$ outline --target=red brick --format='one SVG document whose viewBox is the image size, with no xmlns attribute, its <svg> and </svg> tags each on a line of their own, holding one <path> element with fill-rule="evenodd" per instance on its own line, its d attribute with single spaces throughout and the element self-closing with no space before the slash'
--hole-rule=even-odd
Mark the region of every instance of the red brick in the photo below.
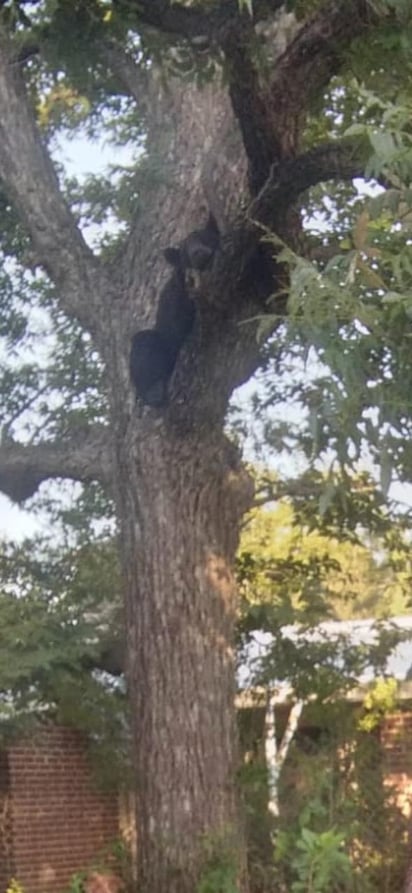
<svg viewBox="0 0 412 893">
<path fill-rule="evenodd" d="M 97 790 L 87 758 L 86 741 L 72 729 L 49 727 L 28 742 L 21 741 L 10 747 L 7 754 L 0 753 L 0 805 L 8 798 L 10 817 L 9 841 L 0 838 L 0 890 L 4 890 L 11 875 L 17 877 L 27 893 L 57 893 L 66 886 L 72 874 L 89 866 L 104 848 L 119 835 L 117 794 L 101 793 Z"/>
</svg>

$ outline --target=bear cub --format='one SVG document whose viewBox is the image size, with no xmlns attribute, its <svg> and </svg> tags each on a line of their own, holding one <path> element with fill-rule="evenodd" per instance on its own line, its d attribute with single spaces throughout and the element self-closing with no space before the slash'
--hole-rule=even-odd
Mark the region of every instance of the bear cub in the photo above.
<svg viewBox="0 0 412 893">
<path fill-rule="evenodd" d="M 164 253 L 167 261 L 174 267 L 172 274 L 163 287 L 160 293 L 155 325 L 155 329 L 159 332 L 168 344 L 171 352 L 176 358 L 182 346 L 192 331 L 195 319 L 195 305 L 188 293 L 186 284 L 185 269 L 182 256 L 177 249 L 166 249 Z M 177 251 L 171 255 L 169 253 Z"/>
<path fill-rule="evenodd" d="M 167 403 L 167 385 L 175 364 L 175 358 L 169 348 L 167 342 L 156 329 L 146 329 L 135 333 L 132 339 L 129 367 L 131 379 L 135 388 L 136 396 L 149 406 L 160 408 Z"/>
<path fill-rule="evenodd" d="M 158 408 L 167 405 L 167 387 L 175 366 L 180 350 L 192 331 L 196 312 L 195 304 L 188 294 L 185 271 L 189 269 L 204 271 L 211 263 L 219 245 L 219 232 L 212 214 L 204 227 L 189 234 L 178 247 L 167 248 L 164 253 L 165 259 L 173 268 L 173 272 L 161 290 L 154 329 L 140 330 L 133 336 L 130 357 L 130 376 L 138 397 L 147 405 Z"/>
</svg>

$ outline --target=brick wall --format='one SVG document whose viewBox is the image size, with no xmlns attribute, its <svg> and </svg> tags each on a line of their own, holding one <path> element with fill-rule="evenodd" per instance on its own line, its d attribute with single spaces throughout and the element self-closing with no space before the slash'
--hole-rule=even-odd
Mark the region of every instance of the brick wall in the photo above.
<svg viewBox="0 0 412 893">
<path fill-rule="evenodd" d="M 6 888 L 8 879 L 13 873 L 11 846 L 10 808 L 8 758 L 6 751 L 0 751 L 0 892 Z"/>
<path fill-rule="evenodd" d="M 70 729 L 50 726 L 30 742 L 23 741 L 10 747 L 7 753 L 7 780 L 12 853 L 12 873 L 22 885 L 26 893 L 59 893 L 67 884 L 72 874 L 90 865 L 105 847 L 119 835 L 117 799 L 116 794 L 101 793 L 95 785 L 88 760 L 85 742 L 81 735 Z M 4 891 L 4 878 L 1 879 L 0 893 Z M 5 784 L 3 770 L 3 789 Z"/>
<path fill-rule="evenodd" d="M 386 784 L 394 789 L 396 802 L 398 806 L 407 817 L 412 816 L 412 711 L 408 710 L 388 714 L 382 721 L 380 732 L 384 765 L 384 774 Z"/>
</svg>

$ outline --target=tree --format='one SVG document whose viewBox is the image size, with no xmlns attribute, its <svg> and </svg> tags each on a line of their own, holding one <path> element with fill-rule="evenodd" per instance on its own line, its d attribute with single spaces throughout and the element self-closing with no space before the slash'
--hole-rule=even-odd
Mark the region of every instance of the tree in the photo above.
<svg viewBox="0 0 412 893">
<path fill-rule="evenodd" d="M 344 512 L 338 512 L 336 502 L 326 513 L 322 508 L 322 499 L 325 488 L 325 476 L 306 472 L 295 479 L 270 481 L 271 503 L 250 512 L 243 530 L 237 557 L 237 575 L 243 600 L 239 628 L 264 627 L 269 628 L 298 623 L 315 625 L 328 619 L 334 620 L 382 618 L 409 613 L 411 580 L 409 518 L 398 511 L 390 511 L 379 490 L 367 474 L 352 478 Z M 339 476 L 334 482 L 338 490 Z"/>
<path fill-rule="evenodd" d="M 3 328 L 11 344 L 23 346 L 33 335 L 32 307 L 36 297 L 55 333 L 40 354 L 40 363 L 12 362 L 3 379 L 5 417 L 0 458 L 0 489 L 18 503 L 32 497 L 44 480 L 59 478 L 101 483 L 115 503 L 126 615 L 127 657 L 138 796 L 139 888 L 143 893 L 192 891 L 201 882 L 205 840 L 230 851 L 238 890 L 247 890 L 235 781 L 236 751 L 233 642 L 236 604 L 233 564 L 241 519 L 252 500 L 253 486 L 236 447 L 225 435 L 224 422 L 230 396 L 266 360 L 258 336 L 261 317 L 266 315 L 266 337 L 278 327 L 296 256 L 313 257 L 326 240 L 306 240 L 302 224 L 305 191 L 329 180 L 342 185 L 365 173 L 371 145 L 367 132 L 344 135 L 337 113 L 329 128 L 326 113 L 343 89 L 352 118 L 365 107 L 348 78 L 355 46 L 362 61 L 368 41 L 375 66 L 386 40 L 387 92 L 393 91 L 398 70 L 393 61 L 405 38 L 409 6 L 354 0 L 296 4 L 299 21 L 283 35 L 280 0 L 174 3 L 163 0 L 70 2 L 52 0 L 31 4 L 23 1 L 2 3 L 0 41 L 0 175 L 2 184 Z M 195 332 L 182 351 L 171 382 L 168 407 L 161 411 L 137 408 L 127 369 L 131 334 L 153 323 L 159 293 L 167 275 L 160 248 L 177 244 L 198 225 L 202 207 L 212 210 L 222 235 L 220 255 L 193 288 L 198 320 Z M 132 177 L 122 179 L 111 203 L 123 223 L 123 232 L 92 252 L 77 221 L 84 209 L 74 186 L 60 184 L 49 153 L 54 134 L 84 121 L 85 108 L 91 131 L 113 114 L 143 153 Z M 276 235 L 290 254 L 262 241 L 262 226 Z M 82 198 L 97 205 L 102 194 L 92 180 Z M 86 389 L 79 392 L 78 369 L 86 374 Z M 276 296 L 268 315 L 268 298 Z"/>
</svg>

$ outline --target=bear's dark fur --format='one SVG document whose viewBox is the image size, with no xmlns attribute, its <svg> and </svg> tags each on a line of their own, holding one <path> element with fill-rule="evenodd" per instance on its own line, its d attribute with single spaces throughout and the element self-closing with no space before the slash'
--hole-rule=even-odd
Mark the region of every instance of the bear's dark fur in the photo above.
<svg viewBox="0 0 412 893">
<path fill-rule="evenodd" d="M 159 332 L 154 329 L 140 330 L 133 336 L 130 355 L 130 376 L 136 391 L 136 395 L 147 405 L 155 407 L 163 407 L 167 401 L 167 385 L 174 368 L 176 358 L 170 350 L 167 343 Z"/>
<path fill-rule="evenodd" d="M 173 266 L 173 272 L 161 290 L 155 324 L 154 328 L 140 331 L 133 336 L 130 357 L 130 375 L 138 397 L 146 404 L 155 407 L 163 407 L 167 402 L 167 387 L 181 349 L 193 329 L 196 310 L 195 305 L 188 293 L 185 276 L 186 269 L 205 270 L 211 263 L 219 244 L 219 231 L 214 217 L 211 213 L 207 222 L 203 228 L 194 231 L 176 248 L 167 248 L 164 253 L 167 262 Z"/>
<path fill-rule="evenodd" d="M 154 328 L 140 331 L 133 336 L 130 357 L 130 375 L 138 397 L 147 405 L 159 408 L 167 404 L 167 386 L 175 366 L 180 349 L 192 330 L 195 317 L 195 306 L 187 292 L 184 272 L 179 251 L 174 258 L 174 270 L 161 291 L 156 319 Z"/>
<path fill-rule="evenodd" d="M 182 346 L 192 330 L 195 318 L 195 304 L 188 294 L 185 279 L 185 274 L 179 251 L 177 249 L 173 259 L 174 271 L 161 290 L 156 318 L 155 328 L 167 342 L 171 351 L 176 357 Z"/>
</svg>

